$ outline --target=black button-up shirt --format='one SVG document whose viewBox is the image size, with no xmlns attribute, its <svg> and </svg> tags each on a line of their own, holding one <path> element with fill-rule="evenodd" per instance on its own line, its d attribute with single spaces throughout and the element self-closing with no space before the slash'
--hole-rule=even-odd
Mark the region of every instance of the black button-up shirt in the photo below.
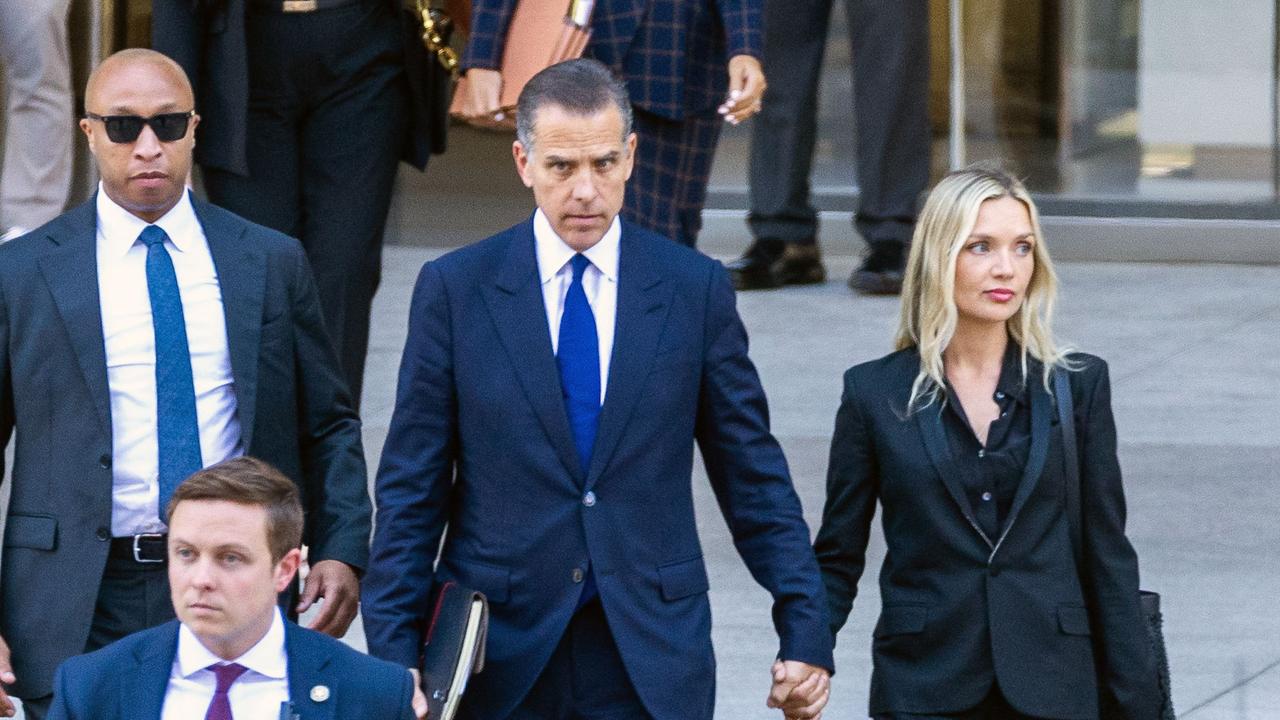
<svg viewBox="0 0 1280 720">
<path fill-rule="evenodd" d="M 986 446 L 980 443 L 953 389 L 947 384 L 947 408 L 943 413 L 943 422 L 953 463 L 978 524 L 993 542 L 998 538 L 1013 501 L 1028 459 L 1031 439 L 1030 405 L 1021 367 L 1020 348 L 1011 341 L 1005 355 L 1001 372 L 993 398 L 999 408 L 999 414 L 988 429 Z"/>
</svg>

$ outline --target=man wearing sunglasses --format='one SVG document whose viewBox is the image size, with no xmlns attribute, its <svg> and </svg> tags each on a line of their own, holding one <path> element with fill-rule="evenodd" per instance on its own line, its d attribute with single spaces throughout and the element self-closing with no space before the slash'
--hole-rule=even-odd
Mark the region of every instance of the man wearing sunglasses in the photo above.
<svg viewBox="0 0 1280 720">
<path fill-rule="evenodd" d="M 357 611 L 357 571 L 366 564 L 370 513 L 359 425 L 328 338 L 308 263 L 298 242 L 194 198 L 185 188 L 198 120 L 189 83 L 178 64 L 151 50 L 126 50 L 105 60 L 89 79 L 82 126 L 102 180 L 95 198 L 0 249 L 0 445 L 17 434 L 0 576 L 0 717 L 15 712 L 8 695 L 22 698 L 28 718 L 42 719 L 48 706 L 53 670 L 63 660 L 172 618 L 166 567 L 166 505 L 177 484 L 200 468 L 246 453 L 268 460 L 298 484 L 305 508 L 311 571 L 295 611 L 324 598 L 313 628 L 341 637 Z"/>
</svg>

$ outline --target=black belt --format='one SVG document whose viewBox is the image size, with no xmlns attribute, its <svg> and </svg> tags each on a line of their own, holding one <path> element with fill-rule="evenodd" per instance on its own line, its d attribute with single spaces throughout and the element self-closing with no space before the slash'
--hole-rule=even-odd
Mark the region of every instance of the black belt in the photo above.
<svg viewBox="0 0 1280 720">
<path fill-rule="evenodd" d="M 127 560 L 142 564 L 164 563 L 167 558 L 167 534 L 155 533 L 147 533 L 135 535 L 112 538 L 108 558 L 120 560 Z"/>
<path fill-rule="evenodd" d="M 249 0 L 249 6 L 256 11 L 287 13 L 308 13 L 323 10 L 339 8 L 360 3 L 365 0 Z"/>
</svg>

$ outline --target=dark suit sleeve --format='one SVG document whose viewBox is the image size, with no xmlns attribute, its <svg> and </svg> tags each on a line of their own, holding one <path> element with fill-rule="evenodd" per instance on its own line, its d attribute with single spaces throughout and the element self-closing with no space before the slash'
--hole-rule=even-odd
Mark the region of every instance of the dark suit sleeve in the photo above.
<svg viewBox="0 0 1280 720">
<path fill-rule="evenodd" d="M 413 676 L 406 670 L 403 674 L 401 696 L 398 705 L 400 709 L 399 716 L 399 720 L 416 720 L 416 716 L 412 707 L 412 702 L 414 690 Z"/>
<path fill-rule="evenodd" d="M 1085 590 L 1089 597 L 1096 644 L 1103 703 L 1114 702 L 1122 717 L 1131 720 L 1155 718 L 1159 701 L 1154 661 L 1146 639 L 1145 624 L 1139 604 L 1138 565 L 1136 553 L 1125 535 L 1126 508 L 1117 451 L 1116 431 L 1111 407 L 1109 376 L 1105 363 L 1095 358 L 1098 367 L 1094 373 L 1080 372 L 1082 381 L 1094 376 L 1092 387 L 1086 388 L 1084 402 L 1077 404 L 1076 426 L 1080 428 L 1082 525 L 1084 542 Z"/>
<path fill-rule="evenodd" d="M 370 654 L 404 666 L 417 667 L 419 653 L 420 621 L 427 608 L 433 581 L 433 564 L 447 519 L 456 450 L 456 432 L 451 333 L 447 291 L 438 270 L 428 263 L 419 274 L 410 309 L 409 330 L 400 369 L 396 402 L 376 481 L 377 519 L 370 568 L 363 589 L 363 617 Z"/>
<path fill-rule="evenodd" d="M 758 58 L 762 58 L 763 48 L 763 0 L 715 0 L 715 4 L 720 16 L 726 37 L 727 56 L 731 58 L 737 55 L 748 55 Z"/>
<path fill-rule="evenodd" d="M 714 264 L 709 288 L 702 387 L 695 432 L 711 484 L 739 552 L 755 579 L 774 596 L 773 620 L 781 642 L 779 657 L 834 669 L 820 576 L 809 541 L 809 534 L 782 450 L 770 431 L 766 398 L 754 366 L 748 356 L 747 334 L 736 311 L 734 291 L 722 266 Z"/>
<path fill-rule="evenodd" d="M 461 65 L 464 70 L 472 68 L 496 69 L 500 67 L 509 23 L 515 8 L 515 0 L 473 0 L 471 4 L 471 32 L 463 56 Z"/>
<path fill-rule="evenodd" d="M 295 343 L 295 369 L 298 385 L 298 429 L 303 483 L 307 502 L 305 541 L 309 546 L 309 561 L 339 560 L 361 570 L 367 565 L 371 512 L 361 434 L 361 426 L 338 368 L 339 363 L 326 330 L 315 283 L 301 247 L 295 245 L 293 274 L 290 292 Z"/>
<path fill-rule="evenodd" d="M 865 553 L 878 496 L 878 471 L 871 436 L 861 409 L 852 369 L 845 373 L 843 395 L 836 417 L 829 458 L 827 493 L 822 522 L 814 546 L 826 591 L 833 640 L 846 621 L 857 593 L 858 583 L 865 566 Z"/>
<path fill-rule="evenodd" d="M 53 696 L 50 708 L 45 720 L 73 720 L 77 715 L 73 714 L 69 706 L 69 690 L 67 682 L 65 663 L 60 665 L 55 672 L 53 683 Z"/>
</svg>

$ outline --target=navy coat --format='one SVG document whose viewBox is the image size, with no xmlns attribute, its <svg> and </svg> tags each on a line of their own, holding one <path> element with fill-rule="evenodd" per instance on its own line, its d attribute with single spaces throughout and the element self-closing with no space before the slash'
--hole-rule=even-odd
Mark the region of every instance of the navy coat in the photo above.
<svg viewBox="0 0 1280 720">
<path fill-rule="evenodd" d="M 412 708 L 413 681 L 406 669 L 362 654 L 336 640 L 285 621 L 285 636 L 290 700 L 293 720 L 414 720 Z M 134 634 L 90 654 L 73 657 L 62 664 L 55 675 L 54 694 L 48 720 L 159 720 L 177 648 L 179 624 L 177 620 Z M 328 693 L 313 691 L 322 685 Z"/>
<path fill-rule="evenodd" d="M 584 473 L 572 443 L 539 282 L 531 220 L 477 244 L 451 253 L 423 268 L 415 288 L 394 413 L 377 480 L 377 528 L 364 589 L 364 623 L 371 653 L 408 666 L 415 662 L 431 586 L 450 579 L 486 593 L 492 610 L 485 672 L 471 679 L 464 715 L 471 718 L 505 718 L 529 690 L 568 626 L 581 591 L 581 570 L 591 563 L 607 619 L 630 678 L 650 714 L 659 720 L 710 720 L 715 693 L 708 582 L 694 514 L 691 474 L 695 439 L 736 546 L 754 576 L 771 594 L 781 656 L 831 668 L 831 650 L 820 580 L 800 506 L 780 447 L 769 431 L 765 396 L 747 352 L 747 336 L 736 312 L 732 287 L 722 266 L 703 255 L 625 222 L 622 226 L 615 342 L 591 467 Z"/>
</svg>

